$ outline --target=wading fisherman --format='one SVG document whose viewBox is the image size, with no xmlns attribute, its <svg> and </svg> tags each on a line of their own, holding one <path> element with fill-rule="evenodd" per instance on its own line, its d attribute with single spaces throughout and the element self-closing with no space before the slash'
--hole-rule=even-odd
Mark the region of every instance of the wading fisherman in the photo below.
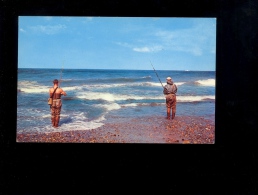
<svg viewBox="0 0 258 195">
<path fill-rule="evenodd" d="M 60 118 L 60 114 L 62 105 L 61 96 L 62 95 L 66 96 L 67 95 L 65 91 L 58 87 L 58 81 L 56 78 L 53 82 L 54 86 L 53 87 L 49 89 L 49 94 L 53 99 L 53 102 L 51 106 L 50 104 L 51 116 L 52 126 L 54 127 L 58 127 L 59 122 Z M 53 97 L 52 96 L 53 94 Z"/>
<path fill-rule="evenodd" d="M 167 115 L 167 119 L 170 119 L 171 108 L 172 110 L 172 119 L 176 118 L 175 117 L 176 111 L 176 99 L 177 87 L 173 82 L 171 78 L 172 77 L 167 77 L 167 83 L 164 88 L 163 92 L 166 98 Z"/>
</svg>

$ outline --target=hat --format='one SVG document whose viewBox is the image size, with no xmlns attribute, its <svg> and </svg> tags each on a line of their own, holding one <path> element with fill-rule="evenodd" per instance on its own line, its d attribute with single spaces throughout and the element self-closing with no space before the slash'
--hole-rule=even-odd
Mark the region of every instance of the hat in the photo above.
<svg viewBox="0 0 258 195">
<path fill-rule="evenodd" d="M 171 77 L 167 77 L 167 80 L 171 80 Z"/>
</svg>

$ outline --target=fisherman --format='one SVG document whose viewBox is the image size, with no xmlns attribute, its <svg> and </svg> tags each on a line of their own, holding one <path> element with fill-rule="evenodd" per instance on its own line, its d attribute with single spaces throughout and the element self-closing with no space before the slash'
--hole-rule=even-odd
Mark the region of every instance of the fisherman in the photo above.
<svg viewBox="0 0 258 195">
<path fill-rule="evenodd" d="M 53 94 L 53 101 L 52 105 L 50 105 L 51 112 L 51 116 L 52 126 L 56 128 L 57 127 L 58 127 L 59 122 L 60 118 L 60 114 L 62 105 L 61 96 L 62 95 L 66 96 L 67 95 L 65 91 L 58 87 L 58 81 L 56 78 L 53 82 L 54 86 L 53 87 L 49 89 L 49 94 L 51 98 Z"/>
<path fill-rule="evenodd" d="M 176 111 L 176 99 L 177 87 L 173 82 L 171 78 L 172 77 L 167 77 L 167 83 L 164 88 L 163 93 L 165 95 L 166 99 L 167 115 L 167 119 L 170 119 L 171 108 L 172 110 L 172 119 L 176 118 L 175 117 Z"/>
</svg>

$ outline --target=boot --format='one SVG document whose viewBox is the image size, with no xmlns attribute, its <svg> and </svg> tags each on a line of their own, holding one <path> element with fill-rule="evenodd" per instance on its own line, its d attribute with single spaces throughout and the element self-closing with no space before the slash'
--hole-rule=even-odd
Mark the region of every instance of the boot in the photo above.
<svg viewBox="0 0 258 195">
<path fill-rule="evenodd" d="M 171 110 L 170 108 L 167 108 L 167 119 L 170 120 L 170 116 Z"/>
<path fill-rule="evenodd" d="M 58 127 L 60 118 L 58 115 L 56 118 L 55 116 L 55 127 Z"/>
<path fill-rule="evenodd" d="M 170 113 L 167 113 L 167 119 L 170 120 Z"/>
<path fill-rule="evenodd" d="M 54 127 L 55 125 L 55 118 L 53 117 L 51 117 L 52 126 Z"/>
<path fill-rule="evenodd" d="M 176 118 L 175 117 L 175 113 L 172 113 L 172 119 Z"/>
</svg>

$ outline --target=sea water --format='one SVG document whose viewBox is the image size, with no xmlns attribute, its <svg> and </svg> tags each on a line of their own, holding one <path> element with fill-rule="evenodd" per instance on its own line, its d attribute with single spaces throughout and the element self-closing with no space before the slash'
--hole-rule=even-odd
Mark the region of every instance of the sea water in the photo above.
<svg viewBox="0 0 258 195">
<path fill-rule="evenodd" d="M 153 116 L 166 116 L 166 110 L 165 99 L 162 86 L 166 84 L 166 79 L 169 75 L 178 87 L 177 96 L 177 116 L 200 116 L 215 121 L 215 71 L 174 71 L 156 70 L 161 81 L 162 85 L 157 77 L 153 70 L 118 70 L 66 69 L 62 70 L 52 69 L 24 69 L 18 68 L 17 111 L 17 133 L 28 132 L 47 132 L 77 130 L 88 130 L 95 129 L 103 125 L 107 122 L 107 116 L 122 117 L 126 117 L 130 118 L 134 117 Z M 53 85 L 52 80 L 62 78 L 60 86 L 67 94 L 67 96 L 62 96 L 63 103 L 60 121 L 60 127 L 56 129 L 51 126 L 51 119 L 50 108 L 47 102 L 49 95 L 49 90 Z"/>
</svg>

